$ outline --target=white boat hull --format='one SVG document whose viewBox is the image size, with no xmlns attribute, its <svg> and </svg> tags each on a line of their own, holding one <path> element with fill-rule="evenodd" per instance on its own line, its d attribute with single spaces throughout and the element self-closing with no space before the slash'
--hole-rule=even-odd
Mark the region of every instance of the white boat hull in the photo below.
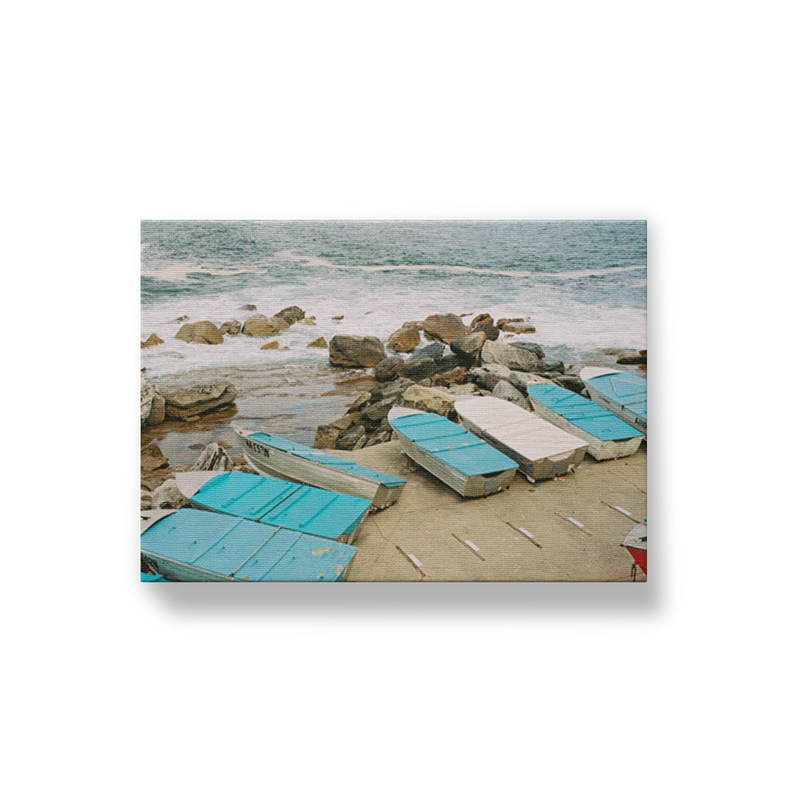
<svg viewBox="0 0 800 800">
<path fill-rule="evenodd" d="M 234 428 L 248 462 L 259 473 L 327 490 L 371 500 L 374 510 L 383 509 L 393 504 L 399 499 L 404 486 L 388 487 L 384 484 L 344 472 L 328 465 L 320 464 L 259 442 L 254 442 Z"/>
<path fill-rule="evenodd" d="M 529 396 L 535 412 L 544 419 L 565 431 L 587 442 L 588 453 L 596 460 L 601 461 L 622 458 L 632 455 L 638 451 L 642 441 L 642 437 L 635 437 L 630 439 L 618 441 L 602 441 L 574 425 L 544 405 Z"/>
</svg>

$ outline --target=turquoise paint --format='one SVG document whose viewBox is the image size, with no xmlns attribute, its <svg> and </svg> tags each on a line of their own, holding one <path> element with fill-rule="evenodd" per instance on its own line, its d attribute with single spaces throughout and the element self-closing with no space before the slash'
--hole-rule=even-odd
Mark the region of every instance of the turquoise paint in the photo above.
<svg viewBox="0 0 800 800">
<path fill-rule="evenodd" d="M 405 485 L 406 480 L 384 473 L 380 472 L 314 449 L 295 443 L 283 438 L 263 433 L 255 433 L 247 438 L 316 463 L 332 467 L 344 472 L 366 478 L 385 485 L 389 488 L 394 488 Z"/>
<path fill-rule="evenodd" d="M 436 414 L 426 413 L 400 417 L 391 421 L 391 425 L 400 433 L 418 446 L 465 475 L 469 476 L 482 475 L 517 468 L 517 463 L 458 425 Z"/>
<path fill-rule="evenodd" d="M 629 410 L 646 421 L 647 417 L 647 381 L 642 377 L 627 373 L 616 373 L 591 379 L 587 382 L 593 389 L 611 401 Z"/>
<path fill-rule="evenodd" d="M 206 483 L 191 499 L 193 504 L 229 515 L 276 526 L 282 526 L 299 532 L 330 539 L 336 539 L 355 530 L 371 505 L 371 501 L 273 478 L 238 472 L 226 472 Z"/>
<path fill-rule="evenodd" d="M 141 549 L 146 556 L 157 561 L 161 558 L 204 571 L 197 576 L 200 581 L 205 574 L 241 581 L 260 582 L 287 581 L 339 581 L 356 552 L 355 547 L 264 524 L 193 509 L 183 509 L 155 523 L 141 537 Z M 162 576 L 146 576 L 141 578 L 158 580 Z"/>
<path fill-rule="evenodd" d="M 576 427 L 601 441 L 622 441 L 634 438 L 641 438 L 642 434 L 631 426 L 619 419 L 615 415 L 593 402 L 557 385 L 528 385 L 528 393 L 532 398 L 557 414 Z"/>
</svg>

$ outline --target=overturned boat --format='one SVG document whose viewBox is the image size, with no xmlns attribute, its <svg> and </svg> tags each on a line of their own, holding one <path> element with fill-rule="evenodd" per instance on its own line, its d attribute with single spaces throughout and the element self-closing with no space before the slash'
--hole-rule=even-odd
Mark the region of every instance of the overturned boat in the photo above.
<svg viewBox="0 0 800 800">
<path fill-rule="evenodd" d="M 402 451 L 410 458 L 465 498 L 480 497 L 508 488 L 518 466 L 516 462 L 462 427 L 439 415 L 401 407 L 394 407 L 389 412 L 388 421 L 398 435 Z"/>
<path fill-rule="evenodd" d="M 191 472 L 177 473 L 174 480 L 182 494 L 196 507 L 329 539 L 351 541 L 371 505 L 368 500 L 276 479 L 240 472 Z"/>
<path fill-rule="evenodd" d="M 632 455 L 639 449 L 643 438 L 641 433 L 599 405 L 577 394 L 543 379 L 536 378 L 528 383 L 528 394 L 535 412 L 546 420 L 587 442 L 589 454 L 597 460 L 615 459 Z"/>
<path fill-rule="evenodd" d="M 293 530 L 206 511 L 190 509 L 142 512 L 141 553 L 146 562 L 166 578 L 173 581 L 211 582 L 284 582 L 295 581 L 322 582 L 343 580 L 357 549 L 349 545 L 325 540 Z"/>
<path fill-rule="evenodd" d="M 627 535 L 622 544 L 628 551 L 637 567 L 641 568 L 645 575 L 647 574 L 647 522 L 645 518 L 644 522 L 633 528 Z"/>
<path fill-rule="evenodd" d="M 584 382 L 592 400 L 641 432 L 647 440 L 647 382 L 643 377 L 611 368 L 593 367 L 585 367 L 580 372 L 580 377 Z"/>
<path fill-rule="evenodd" d="M 249 462 L 260 473 L 299 482 L 320 488 L 368 499 L 376 509 L 382 509 L 397 501 L 406 483 L 404 479 L 383 473 L 280 437 L 232 426 Z"/>
<path fill-rule="evenodd" d="M 548 479 L 565 474 L 579 464 L 586 454 L 588 445 L 585 441 L 557 427 L 551 423 L 508 401 L 493 397 L 466 397 L 455 402 L 455 409 L 463 426 L 515 461 L 520 471 L 535 481 Z"/>
</svg>

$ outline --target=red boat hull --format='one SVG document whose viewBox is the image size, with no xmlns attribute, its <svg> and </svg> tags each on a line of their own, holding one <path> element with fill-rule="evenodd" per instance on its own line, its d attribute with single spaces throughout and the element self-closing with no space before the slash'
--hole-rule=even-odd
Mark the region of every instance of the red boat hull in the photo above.
<svg viewBox="0 0 800 800">
<path fill-rule="evenodd" d="M 647 573 L 647 552 L 648 551 L 630 547 L 626 547 L 635 563 L 646 575 Z"/>
</svg>

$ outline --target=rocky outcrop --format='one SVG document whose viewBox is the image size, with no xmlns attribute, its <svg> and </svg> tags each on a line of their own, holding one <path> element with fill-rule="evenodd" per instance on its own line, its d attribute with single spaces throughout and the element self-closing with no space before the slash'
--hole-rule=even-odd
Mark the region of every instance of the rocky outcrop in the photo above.
<svg viewBox="0 0 800 800">
<path fill-rule="evenodd" d="M 412 351 L 420 344 L 421 340 L 416 323 L 413 323 L 405 325 L 390 335 L 387 345 L 387 349 L 397 352 L 407 353 Z"/>
<path fill-rule="evenodd" d="M 465 326 L 460 318 L 454 314 L 437 314 L 427 317 L 421 324 L 424 332 L 428 338 L 434 341 L 442 342 L 449 345 L 453 341 L 464 337 L 469 333 L 469 329 Z"/>
<path fill-rule="evenodd" d="M 140 463 L 141 471 L 146 472 L 151 472 L 168 467 L 169 463 L 157 443 L 153 443 L 141 449 L 140 458 Z"/>
<path fill-rule="evenodd" d="M 307 345 L 307 348 L 328 348 L 328 343 L 324 337 L 319 337 L 314 340 Z"/>
<path fill-rule="evenodd" d="M 510 369 L 528 372 L 532 371 L 536 368 L 540 361 L 536 354 L 528 350 L 504 343 L 487 341 L 484 345 L 481 352 L 481 362 L 486 365 L 497 364 L 504 366 Z"/>
<path fill-rule="evenodd" d="M 368 336 L 364 337 L 345 335 L 336 335 L 331 340 L 329 347 L 329 361 L 332 366 L 354 368 L 376 367 L 386 356 L 383 345 L 378 338 Z"/>
<path fill-rule="evenodd" d="M 200 322 L 184 324 L 179 330 L 175 338 L 182 340 L 189 343 L 195 343 L 213 345 L 223 344 L 223 336 L 217 328 L 212 322 L 206 320 Z"/>
<path fill-rule="evenodd" d="M 186 420 L 229 405 L 233 403 L 236 397 L 236 390 L 232 384 L 225 382 L 221 382 L 210 385 L 188 388 L 164 394 L 166 417 Z"/>
</svg>

